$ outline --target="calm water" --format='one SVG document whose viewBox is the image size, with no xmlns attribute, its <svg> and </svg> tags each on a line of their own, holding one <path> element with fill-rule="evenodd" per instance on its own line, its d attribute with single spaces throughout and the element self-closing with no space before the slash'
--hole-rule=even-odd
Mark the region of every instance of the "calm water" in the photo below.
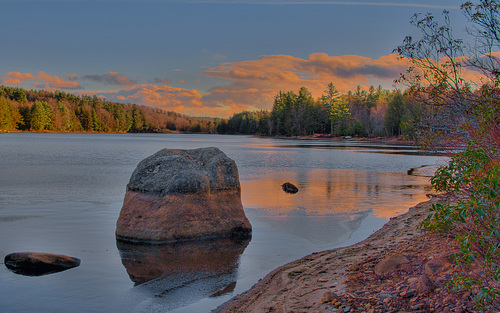
<svg viewBox="0 0 500 313">
<path fill-rule="evenodd" d="M 10 252 L 33 251 L 72 255 L 81 259 L 81 266 L 59 273 L 38 277 L 20 276 L 0 265 L 0 312 L 207 312 L 247 289 L 275 267 L 313 252 L 351 244 L 367 237 L 392 216 L 405 212 L 411 206 L 426 199 L 428 179 L 405 175 L 407 168 L 442 162 L 442 158 L 419 155 L 410 147 L 384 146 L 353 142 L 286 140 L 251 138 L 242 136 L 147 134 L 0 134 L 0 261 Z M 117 245 L 114 236 L 115 227 L 129 178 L 139 161 L 163 148 L 194 148 L 217 146 L 238 164 L 242 187 L 242 200 L 247 215 L 253 226 L 253 236 L 250 242 L 212 242 L 192 245 L 158 246 Z M 296 195 L 285 194 L 279 185 L 289 180 L 301 189 Z"/>
</svg>

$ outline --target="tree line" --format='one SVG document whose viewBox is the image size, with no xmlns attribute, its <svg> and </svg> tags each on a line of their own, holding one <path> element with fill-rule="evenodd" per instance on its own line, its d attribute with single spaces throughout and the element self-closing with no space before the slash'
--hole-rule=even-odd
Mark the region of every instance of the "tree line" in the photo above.
<svg viewBox="0 0 500 313">
<path fill-rule="evenodd" d="M 422 118 L 423 106 L 407 92 L 402 93 L 398 90 L 391 91 L 371 86 L 367 91 L 359 87 L 354 91 L 341 95 L 331 82 L 322 96 L 315 100 L 307 88 L 303 87 L 296 93 L 292 91 L 280 91 L 275 97 L 272 110 L 248 111 L 237 113 L 228 119 L 193 117 L 140 105 L 111 102 L 96 96 L 76 95 L 59 91 L 30 90 L 14 87 L 0 86 L 0 130 L 83 132 L 166 132 L 172 131 L 229 134 L 259 134 L 271 136 L 300 136 L 316 134 L 328 134 L 334 136 L 357 136 L 361 137 L 384 136 L 414 136 L 418 129 L 418 124 Z"/>
<path fill-rule="evenodd" d="M 43 131 L 74 132 L 167 132 L 171 131 L 190 132 L 215 132 L 222 119 L 212 118 L 191 117 L 170 111 L 166 112 L 162 110 L 134 104 L 126 104 L 108 101 L 105 99 L 94 96 L 83 95 L 79 96 L 59 91 L 51 92 L 43 90 L 26 90 L 21 88 L 0 86 L 0 130 Z"/>
<path fill-rule="evenodd" d="M 233 134 L 259 134 L 285 136 L 303 136 L 317 134 L 328 134 L 334 136 L 387 137 L 399 136 L 412 137 L 417 135 L 420 123 L 424 115 L 424 107 L 420 101 L 408 92 L 403 93 L 399 90 L 388 91 L 380 87 L 376 88 L 372 85 L 367 91 L 358 86 L 356 90 L 341 95 L 333 83 L 330 83 L 322 96 L 315 100 L 307 88 L 303 87 L 296 93 L 292 91 L 280 91 L 275 97 L 272 110 L 254 112 L 246 111 L 232 115 L 227 122 L 223 121 L 219 126 L 219 132 Z"/>
</svg>

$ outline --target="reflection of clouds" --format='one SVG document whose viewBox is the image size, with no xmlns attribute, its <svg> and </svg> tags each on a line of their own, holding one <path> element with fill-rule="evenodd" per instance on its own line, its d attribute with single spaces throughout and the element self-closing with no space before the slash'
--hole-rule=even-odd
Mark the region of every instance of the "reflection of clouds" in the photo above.
<svg viewBox="0 0 500 313">
<path fill-rule="evenodd" d="M 282 172 L 279 176 L 262 173 L 260 177 L 254 173 L 255 180 L 241 182 L 242 186 L 242 201 L 245 207 L 253 208 L 271 215 L 289 215 L 298 208 L 303 208 L 308 215 L 315 214 L 325 215 L 330 214 L 354 214 L 371 209 L 376 217 L 388 218 L 404 212 L 410 207 L 419 202 L 426 200 L 425 192 L 429 184 L 426 178 L 408 176 L 403 173 L 347 170 L 334 169 L 324 170 L 315 170 L 303 169 L 300 173 L 294 172 Z M 286 180 L 299 187 L 299 193 L 291 195 L 283 192 L 281 186 Z"/>
</svg>

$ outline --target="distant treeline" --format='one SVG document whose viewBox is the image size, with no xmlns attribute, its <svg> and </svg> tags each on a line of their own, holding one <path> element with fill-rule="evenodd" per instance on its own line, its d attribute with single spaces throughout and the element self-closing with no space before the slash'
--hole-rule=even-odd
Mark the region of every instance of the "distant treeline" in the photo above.
<svg viewBox="0 0 500 313">
<path fill-rule="evenodd" d="M 300 136 L 316 134 L 327 134 L 337 136 L 357 136 L 362 137 L 385 136 L 414 136 L 422 117 L 423 105 L 412 97 L 397 90 L 391 91 L 371 86 L 368 90 L 357 89 L 341 95 L 331 82 L 322 96 L 315 100 L 306 87 L 302 87 L 297 93 L 290 91 L 277 93 L 271 112 L 267 110 L 237 113 L 228 119 L 193 117 L 140 105 L 111 102 L 96 96 L 82 95 L 78 96 L 60 91 L 28 90 L 19 88 L 0 86 L 0 130 L 79 132 L 168 132 L 172 131 L 229 134 L 259 134 L 273 136 Z"/>
<path fill-rule="evenodd" d="M 171 131 L 194 132 L 215 132 L 221 119 L 192 117 L 173 112 L 166 112 L 162 110 L 134 104 L 126 104 L 108 101 L 99 97 L 86 95 L 78 96 L 68 93 L 58 91 L 52 92 L 41 90 L 27 90 L 19 88 L 0 86 L 0 130 L 52 131 L 63 132 L 166 132 Z"/>
<path fill-rule="evenodd" d="M 367 90 L 362 90 L 360 86 L 354 91 L 341 95 L 331 82 L 322 96 L 315 100 L 306 87 L 302 87 L 298 93 L 291 91 L 278 93 L 275 98 L 272 111 L 244 112 L 234 114 L 227 122 L 223 121 L 218 128 L 220 133 L 239 134 L 259 134 L 289 136 L 300 136 L 318 134 L 328 134 L 336 136 L 357 136 L 361 137 L 388 136 L 402 136 L 413 137 L 420 126 L 424 107 L 421 102 L 407 93 L 403 94 L 399 90 L 390 91 L 372 86 Z"/>
</svg>

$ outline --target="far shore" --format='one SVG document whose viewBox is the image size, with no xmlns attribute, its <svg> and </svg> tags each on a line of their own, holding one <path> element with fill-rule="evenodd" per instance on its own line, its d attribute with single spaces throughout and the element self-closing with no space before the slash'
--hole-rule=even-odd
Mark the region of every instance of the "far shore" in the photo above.
<svg viewBox="0 0 500 313">
<path fill-rule="evenodd" d="M 271 136 L 259 134 L 222 134 L 206 132 L 196 132 L 172 130 L 153 131 L 121 132 L 110 132 L 88 131 L 64 131 L 42 130 L 33 131 L 31 130 L 10 130 L 0 129 L 0 134 L 3 133 L 59 133 L 63 134 L 72 133 L 76 134 L 80 133 L 85 134 L 192 134 L 215 135 L 233 135 L 250 136 L 256 138 L 285 139 L 312 140 L 321 140 L 344 141 L 358 141 L 391 144 L 397 144 L 414 145 L 413 141 L 397 137 L 368 137 L 334 136 L 323 134 L 318 134 L 303 136 Z"/>
</svg>

